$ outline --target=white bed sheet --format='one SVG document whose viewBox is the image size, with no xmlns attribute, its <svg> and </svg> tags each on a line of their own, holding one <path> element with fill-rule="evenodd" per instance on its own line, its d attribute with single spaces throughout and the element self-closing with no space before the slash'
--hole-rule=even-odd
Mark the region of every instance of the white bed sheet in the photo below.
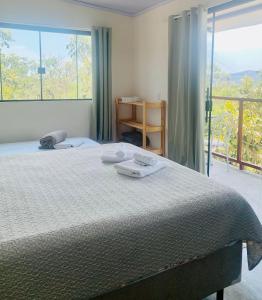
<svg viewBox="0 0 262 300">
<path fill-rule="evenodd" d="M 39 152 L 48 151 L 55 151 L 49 149 L 47 150 L 43 149 L 39 149 L 40 143 L 39 145 L 39 141 L 28 141 L 24 142 L 6 143 L 0 144 L 0 156 L 11 155 L 23 154 Z M 93 147 L 98 145 L 98 143 L 86 137 L 75 137 L 71 138 L 67 138 L 65 143 L 72 144 L 77 144 L 81 143 L 81 144 L 78 148 L 86 148 Z"/>
</svg>

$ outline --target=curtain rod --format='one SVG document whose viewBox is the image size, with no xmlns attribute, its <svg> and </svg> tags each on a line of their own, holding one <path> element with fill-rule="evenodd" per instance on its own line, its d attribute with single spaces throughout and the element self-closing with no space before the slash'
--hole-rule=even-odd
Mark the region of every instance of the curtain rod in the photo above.
<svg viewBox="0 0 262 300">
<path fill-rule="evenodd" d="M 208 8 L 208 12 L 209 14 L 214 13 L 225 10 L 226 9 L 232 8 L 240 5 L 245 4 L 256 1 L 254 0 L 232 0 L 225 3 L 217 5 L 213 7 Z M 181 18 L 181 15 L 174 15 L 173 17 L 174 19 L 178 19 Z M 256 5 L 258 6 L 254 6 L 254 8 L 259 6 L 261 5 Z M 190 13 L 188 10 L 188 15 L 190 15 Z M 219 17 L 222 18 L 222 17 L 223 16 Z"/>
</svg>

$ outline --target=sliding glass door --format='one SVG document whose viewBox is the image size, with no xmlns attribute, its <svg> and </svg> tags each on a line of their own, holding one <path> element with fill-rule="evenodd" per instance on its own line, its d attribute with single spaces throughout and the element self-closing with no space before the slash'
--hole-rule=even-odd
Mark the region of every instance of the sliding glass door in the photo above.
<svg viewBox="0 0 262 300">
<path fill-rule="evenodd" d="M 210 168 L 212 151 L 211 138 L 212 115 L 212 103 L 213 83 L 214 63 L 215 29 L 215 11 L 209 19 L 207 31 L 207 82 L 206 90 L 205 113 L 205 124 L 206 122 L 205 131 L 205 149 L 207 154 L 206 159 L 206 170 L 208 177 L 210 174 Z"/>
<path fill-rule="evenodd" d="M 207 81 L 206 94 L 206 120 L 205 142 L 207 174 L 209 177 L 211 164 L 214 172 L 217 166 L 229 170 L 231 166 L 257 173 L 262 172 L 262 150 L 261 146 L 262 110 L 262 43 L 260 37 L 262 33 L 262 5 L 260 1 L 232 1 L 209 10 L 209 14 L 207 35 L 208 39 Z"/>
</svg>

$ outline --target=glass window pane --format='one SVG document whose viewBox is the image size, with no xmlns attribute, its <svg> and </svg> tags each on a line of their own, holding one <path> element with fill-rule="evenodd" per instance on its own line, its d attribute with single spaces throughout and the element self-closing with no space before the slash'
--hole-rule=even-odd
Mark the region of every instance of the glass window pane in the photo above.
<svg viewBox="0 0 262 300">
<path fill-rule="evenodd" d="M 237 157 L 238 122 L 239 110 L 238 101 L 227 101 L 223 100 L 213 99 L 212 129 L 212 135 L 211 139 L 213 150 L 214 152 L 229 156 L 236 159 Z"/>
<path fill-rule="evenodd" d="M 257 102 L 250 102 L 248 101 L 244 102 L 243 115 L 243 140 L 242 151 L 243 161 L 249 162 L 253 164 L 258 166 L 262 166 L 262 108 L 262 100 L 257 100 Z"/>
<path fill-rule="evenodd" d="M 213 115 L 212 126 L 213 150 L 217 152 L 257 166 L 261 166 L 262 156 L 261 122 L 262 110 L 262 40 L 258 37 L 262 35 L 262 24 L 255 24 L 247 14 L 242 15 L 234 18 L 234 22 L 229 21 L 229 19 L 222 19 L 217 21 L 217 31 L 215 35 L 215 62 L 213 95 L 218 97 L 213 97 Z M 238 126 L 240 126 L 241 139 L 238 139 Z M 243 103 L 243 123 L 241 114 L 242 108 Z M 250 167 L 244 167 L 248 170 L 252 170 Z M 221 100 L 222 96 L 227 101 Z M 239 101 L 238 98 L 246 100 Z"/>
<path fill-rule="evenodd" d="M 39 63 L 39 37 L 38 32 L 14 29 L 0 29 L 0 47 L 2 79 L 3 99 L 6 100 L 35 100 L 40 98 L 40 82 L 37 70 Z"/>
<path fill-rule="evenodd" d="M 214 88 L 213 95 L 220 96 L 225 96 L 249 98 L 261 98 L 260 88 L 262 64 L 262 41 L 258 37 L 262 35 L 262 24 L 259 25 L 240 27 L 232 29 L 219 31 L 216 33 L 215 48 L 215 59 L 214 82 Z"/>
<path fill-rule="evenodd" d="M 41 32 L 42 50 L 42 65 L 45 69 L 45 73 L 43 76 L 43 99 L 77 99 L 77 78 L 76 43 L 76 36 L 72 34 L 53 33 L 45 32 Z"/>
<path fill-rule="evenodd" d="M 92 72 L 91 51 L 91 36 L 80 35 L 77 37 L 78 41 L 78 88 L 79 98 L 82 99 L 91 99 L 92 97 Z"/>
</svg>

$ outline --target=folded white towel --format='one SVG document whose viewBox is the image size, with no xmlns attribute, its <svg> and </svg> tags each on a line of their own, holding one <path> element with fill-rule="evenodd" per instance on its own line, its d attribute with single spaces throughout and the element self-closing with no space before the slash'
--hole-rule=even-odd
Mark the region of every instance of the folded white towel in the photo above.
<svg viewBox="0 0 262 300">
<path fill-rule="evenodd" d="M 58 144 L 54 145 L 54 149 L 59 150 L 67 149 L 75 147 L 71 144 L 67 144 L 63 143 L 62 144 Z"/>
<path fill-rule="evenodd" d="M 77 143 L 71 143 L 73 144 L 65 143 L 61 143 L 54 145 L 54 149 L 59 150 L 74 148 L 75 148 L 79 147 L 85 143 L 83 142 L 79 142 Z"/>
<path fill-rule="evenodd" d="M 154 156 L 149 154 L 135 153 L 134 156 L 135 163 L 136 162 L 141 165 L 148 166 L 152 166 L 156 165 L 158 161 L 157 157 Z"/>
<path fill-rule="evenodd" d="M 62 142 L 66 139 L 67 135 L 66 131 L 62 130 L 56 130 L 58 131 L 54 131 L 47 134 L 40 139 L 40 149 L 54 149 L 54 145 L 58 143 Z"/>
<path fill-rule="evenodd" d="M 54 144 L 54 149 L 59 150 L 67 149 L 72 148 L 79 147 L 85 143 L 83 142 L 78 142 L 70 143 L 62 142 L 60 143 L 59 143 L 55 145 Z"/>
<path fill-rule="evenodd" d="M 128 156 L 128 151 L 127 153 L 128 149 L 127 151 L 123 146 L 122 149 L 120 149 L 115 152 L 116 156 L 118 156 L 120 158 L 125 158 L 123 157 Z"/>
<path fill-rule="evenodd" d="M 133 158 L 134 154 L 135 153 L 131 150 L 120 149 L 115 151 L 113 150 L 109 151 L 105 151 L 102 155 L 101 158 L 103 162 L 115 163 L 119 163 L 125 161 L 130 160 Z"/>
<path fill-rule="evenodd" d="M 118 173 L 121 174 L 126 175 L 131 177 L 142 178 L 146 176 L 150 175 L 166 167 L 165 163 L 161 161 L 157 161 L 157 163 L 153 166 L 143 166 L 136 163 L 135 160 L 130 160 L 128 161 L 116 164 L 115 167 Z"/>
</svg>

